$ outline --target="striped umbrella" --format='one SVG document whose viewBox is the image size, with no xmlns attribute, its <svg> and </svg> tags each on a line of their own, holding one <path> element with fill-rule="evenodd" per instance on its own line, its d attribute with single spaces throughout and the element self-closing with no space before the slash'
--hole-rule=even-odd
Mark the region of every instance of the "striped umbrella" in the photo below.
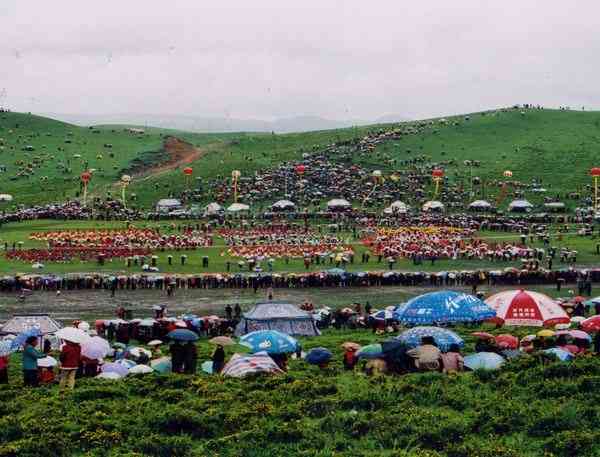
<svg viewBox="0 0 600 457">
<path fill-rule="evenodd" d="M 250 374 L 262 373 L 273 374 L 279 374 L 283 372 L 265 351 L 248 356 L 243 356 L 239 354 L 234 354 L 229 362 L 226 364 L 221 372 L 222 375 L 231 377 L 242 378 Z"/>
</svg>

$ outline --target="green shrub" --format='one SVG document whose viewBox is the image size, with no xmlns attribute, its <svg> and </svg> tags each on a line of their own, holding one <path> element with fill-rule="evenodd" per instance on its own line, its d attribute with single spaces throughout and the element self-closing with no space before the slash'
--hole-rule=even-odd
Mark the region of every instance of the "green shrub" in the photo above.
<svg viewBox="0 0 600 457">
<path fill-rule="evenodd" d="M 158 432 L 165 434 L 187 434 L 195 437 L 204 438 L 209 438 L 215 435 L 215 428 L 210 422 L 210 420 L 206 414 L 204 415 L 175 406 L 171 406 L 160 412 L 156 416 L 149 418 L 149 423 L 150 427 Z"/>
<path fill-rule="evenodd" d="M 187 457 L 191 455 L 193 443 L 190 437 L 186 436 L 173 436 L 151 435 L 149 436 L 139 437 L 134 445 L 134 450 L 139 452 L 143 455 L 157 457 Z"/>
</svg>

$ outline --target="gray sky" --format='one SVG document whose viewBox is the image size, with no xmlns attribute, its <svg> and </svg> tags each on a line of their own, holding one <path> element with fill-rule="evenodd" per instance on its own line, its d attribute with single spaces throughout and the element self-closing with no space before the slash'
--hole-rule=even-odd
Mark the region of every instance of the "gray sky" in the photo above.
<svg viewBox="0 0 600 457">
<path fill-rule="evenodd" d="M 156 113 L 263 119 L 301 115 L 316 115 L 336 119 L 369 119 L 392 113 L 416 118 L 465 112 L 525 102 L 600 109 L 600 31 L 600 3 L 596 0 L 561 1 L 555 0 L 432 0 L 406 1 L 304 0 L 295 2 L 282 0 L 221 0 L 213 2 L 193 0 L 104 0 L 97 2 L 65 0 L 0 0 L 0 104 L 21 111 L 72 113 Z"/>
</svg>

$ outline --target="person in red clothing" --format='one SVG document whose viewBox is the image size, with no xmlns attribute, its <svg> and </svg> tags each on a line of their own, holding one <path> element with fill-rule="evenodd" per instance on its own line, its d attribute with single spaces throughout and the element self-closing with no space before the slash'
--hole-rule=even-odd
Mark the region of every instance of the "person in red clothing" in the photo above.
<svg viewBox="0 0 600 457">
<path fill-rule="evenodd" d="M 75 383 L 75 376 L 79 366 L 81 357 L 81 349 L 80 345 L 72 342 L 66 341 L 61 350 L 60 357 L 60 390 L 62 394 L 66 389 L 73 390 Z"/>
<path fill-rule="evenodd" d="M 5 356 L 0 356 L 0 384 L 8 384 L 8 374 L 9 356 L 7 355 Z"/>
</svg>

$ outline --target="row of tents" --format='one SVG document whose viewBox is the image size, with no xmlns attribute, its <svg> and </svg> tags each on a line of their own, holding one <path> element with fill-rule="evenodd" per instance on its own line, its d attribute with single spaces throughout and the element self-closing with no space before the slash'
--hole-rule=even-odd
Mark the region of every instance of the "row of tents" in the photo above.
<svg viewBox="0 0 600 457">
<path fill-rule="evenodd" d="M 213 216 L 224 213 L 242 213 L 250 210 L 250 206 L 242 203 L 234 203 L 225 208 L 216 202 L 212 202 L 206 206 L 203 210 L 195 210 L 192 212 L 208 216 Z M 175 212 L 183 211 L 183 205 L 181 201 L 176 199 L 160 199 L 156 206 L 156 212 L 163 214 L 171 214 Z M 407 204 L 399 200 L 392 203 L 383 210 L 384 214 L 388 215 L 409 213 L 411 207 Z M 513 200 L 508 207 L 508 211 L 513 212 L 531 212 L 535 206 L 526 200 Z M 298 207 L 293 201 L 283 199 L 276 202 L 271 205 L 271 210 L 275 212 L 284 211 L 295 211 Z M 352 205 L 348 200 L 339 198 L 327 201 L 327 206 L 328 210 L 335 211 L 351 209 Z M 489 201 L 483 200 L 475 200 L 468 206 L 469 210 L 484 212 L 496 209 Z M 445 211 L 445 206 L 442 202 L 435 200 L 425 202 L 421 209 L 425 212 L 441 212 Z M 567 208 L 563 202 L 551 202 L 544 204 L 544 208 L 549 211 L 563 211 Z"/>
</svg>

